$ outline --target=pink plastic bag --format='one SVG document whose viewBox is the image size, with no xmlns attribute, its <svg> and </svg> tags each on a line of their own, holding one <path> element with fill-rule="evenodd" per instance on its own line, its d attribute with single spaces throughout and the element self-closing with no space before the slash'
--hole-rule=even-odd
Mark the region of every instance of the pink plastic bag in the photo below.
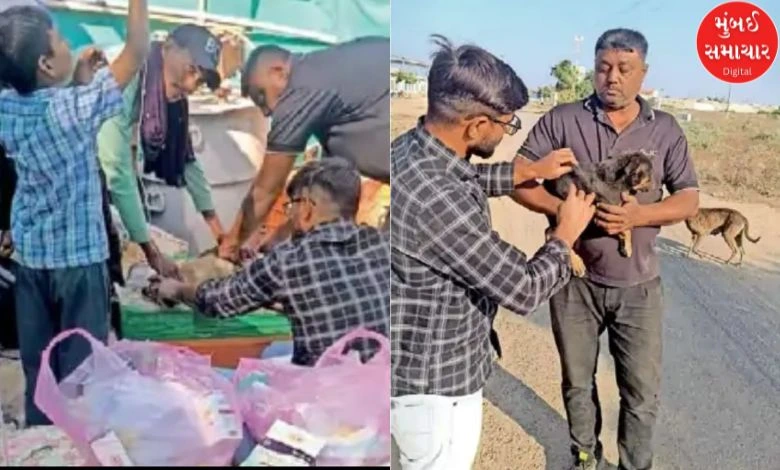
<svg viewBox="0 0 780 470">
<path fill-rule="evenodd" d="M 35 403 L 53 423 L 67 434 L 91 466 L 100 465 L 101 461 L 93 450 L 92 442 L 107 435 L 116 436 L 133 464 L 137 466 L 228 466 L 242 438 L 242 423 L 237 399 L 231 383 L 211 368 L 209 359 L 187 349 L 157 343 L 120 341 L 109 348 L 80 328 L 59 334 L 44 351 L 35 396 Z M 90 343 L 93 352 L 79 367 L 58 385 L 49 363 L 52 350 L 60 342 L 73 335 L 80 336 Z"/>
<path fill-rule="evenodd" d="M 390 359 L 389 340 L 380 334 L 361 328 L 344 336 L 325 352 L 314 367 L 302 367 L 276 359 L 258 360 L 242 359 L 234 377 L 245 423 L 256 441 L 260 442 L 276 420 L 281 420 L 326 440 L 327 444 L 316 459 L 316 465 L 347 466 L 385 465 L 390 459 L 390 409 L 389 405 L 390 383 Z M 380 344 L 380 348 L 369 362 L 363 365 L 357 357 L 341 355 L 346 346 L 356 338 L 372 338 Z"/>
</svg>

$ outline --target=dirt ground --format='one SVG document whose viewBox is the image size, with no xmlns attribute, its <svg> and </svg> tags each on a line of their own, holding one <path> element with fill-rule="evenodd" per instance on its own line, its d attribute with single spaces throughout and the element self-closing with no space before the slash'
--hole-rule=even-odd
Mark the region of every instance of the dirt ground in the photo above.
<svg viewBox="0 0 780 470">
<path fill-rule="evenodd" d="M 707 195 L 705 186 L 701 207 L 724 206 L 736 208 L 749 218 L 751 232 L 763 236 L 759 244 L 746 246 L 745 266 L 737 268 L 721 264 L 730 252 L 721 238 L 709 237 L 701 246 L 705 259 L 682 257 L 691 238 L 683 224 L 664 228 L 657 244 L 661 257 L 666 305 L 662 404 L 655 441 L 657 469 L 778 468 L 780 432 L 780 330 L 780 211 L 763 203 L 736 203 Z M 560 368 L 546 305 L 526 319 L 502 310 L 496 325 L 505 352 L 485 390 L 482 438 L 475 469 L 564 469 L 569 462 L 568 433 L 560 391 Z M 506 239 L 530 255 L 543 243 L 544 218 L 525 210 L 506 197 L 490 201 L 494 228 Z M 617 464 L 616 434 L 619 397 L 605 335 L 596 378 L 604 414 L 603 440 L 608 461 Z M 395 99 L 392 111 L 394 137 L 410 127 L 425 110 L 424 99 Z M 524 130 L 502 143 L 492 161 L 510 159 L 539 115 L 521 113 Z"/>
</svg>

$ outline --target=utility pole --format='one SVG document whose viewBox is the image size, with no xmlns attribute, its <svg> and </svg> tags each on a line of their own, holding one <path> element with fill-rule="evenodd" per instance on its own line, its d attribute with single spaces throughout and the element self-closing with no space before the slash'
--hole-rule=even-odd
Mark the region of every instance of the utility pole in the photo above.
<svg viewBox="0 0 780 470">
<path fill-rule="evenodd" d="M 725 112 L 728 113 L 730 108 L 731 93 L 732 89 L 732 85 L 730 82 L 728 86 L 728 91 L 726 108 Z"/>
<path fill-rule="evenodd" d="M 584 39 L 585 38 L 581 35 L 575 35 L 574 39 L 575 45 L 575 58 L 574 62 L 576 66 L 579 66 L 580 64 L 581 45 Z"/>
<path fill-rule="evenodd" d="M 197 20 L 200 25 L 204 25 L 206 22 L 206 16 L 208 12 L 207 5 L 207 0 L 198 0 L 198 4 L 197 9 L 198 13 L 197 16 Z"/>
</svg>

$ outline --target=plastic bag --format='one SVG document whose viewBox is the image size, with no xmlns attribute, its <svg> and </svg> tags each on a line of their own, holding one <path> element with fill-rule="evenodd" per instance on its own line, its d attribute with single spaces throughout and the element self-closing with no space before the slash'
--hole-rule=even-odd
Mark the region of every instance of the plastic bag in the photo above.
<svg viewBox="0 0 780 470">
<path fill-rule="evenodd" d="M 257 442 L 262 442 L 272 425 L 279 420 L 326 440 L 326 445 L 316 458 L 316 464 L 338 466 L 385 465 L 390 459 L 389 401 L 390 383 L 390 363 L 389 340 L 384 336 L 362 328 L 343 336 L 325 352 L 314 367 L 304 367 L 273 359 L 264 360 L 242 359 L 234 377 L 242 412 L 247 428 Z M 358 338 L 372 338 L 380 344 L 380 348 L 371 360 L 363 365 L 357 356 L 346 356 L 342 354 L 348 344 Z"/>
<path fill-rule="evenodd" d="M 108 348 L 80 328 L 59 334 L 44 351 L 35 396 L 35 403 L 53 423 L 69 436 L 90 465 L 106 464 L 107 457 L 94 447 L 110 441 L 114 450 L 120 444 L 119 450 L 136 466 L 228 466 L 242 438 L 242 426 L 237 399 L 230 382 L 211 368 L 209 359 L 186 349 L 157 343 L 121 341 Z M 52 350 L 58 343 L 73 335 L 81 336 L 91 344 L 92 353 L 74 372 L 58 384 L 49 363 Z"/>
</svg>

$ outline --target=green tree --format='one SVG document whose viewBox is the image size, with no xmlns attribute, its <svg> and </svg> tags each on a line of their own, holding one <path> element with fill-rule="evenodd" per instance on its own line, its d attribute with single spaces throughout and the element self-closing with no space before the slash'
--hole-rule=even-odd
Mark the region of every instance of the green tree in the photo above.
<svg viewBox="0 0 780 470">
<path fill-rule="evenodd" d="M 564 60 L 551 68 L 551 74 L 557 81 L 555 85 L 557 91 L 562 92 L 569 90 L 573 90 L 576 86 L 579 80 L 579 73 L 575 65 L 570 60 Z"/>
<path fill-rule="evenodd" d="M 552 99 L 555 92 L 554 88 L 551 86 L 547 85 L 540 87 L 537 91 L 537 96 L 541 99 L 546 101 Z"/>
<path fill-rule="evenodd" d="M 391 77 L 393 77 L 396 83 L 403 83 L 413 85 L 419 81 L 419 79 L 414 73 L 403 71 L 396 71 L 391 74 Z"/>
<path fill-rule="evenodd" d="M 559 101 L 564 102 L 569 102 L 582 99 L 590 95 L 593 91 L 593 71 L 589 71 L 582 75 L 577 66 L 568 60 L 563 60 L 551 68 L 551 74 L 556 80 L 555 89 L 558 93 Z"/>
<path fill-rule="evenodd" d="M 580 79 L 575 88 L 575 100 L 581 100 L 591 95 L 594 91 L 593 86 L 593 72 L 594 71 L 590 70 Z"/>
</svg>

